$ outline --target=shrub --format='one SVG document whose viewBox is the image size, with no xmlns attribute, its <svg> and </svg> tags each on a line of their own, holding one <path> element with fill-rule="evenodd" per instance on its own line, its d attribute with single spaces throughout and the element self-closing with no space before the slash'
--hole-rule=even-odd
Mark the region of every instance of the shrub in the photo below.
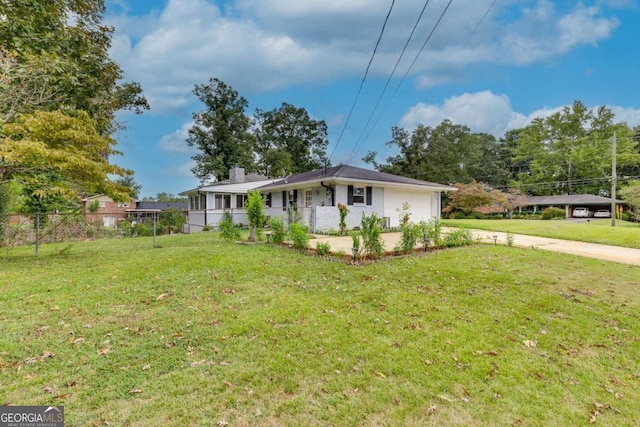
<svg viewBox="0 0 640 427">
<path fill-rule="evenodd" d="M 401 228 L 401 239 L 396 246 L 395 250 L 406 254 L 413 252 L 419 238 L 421 238 L 423 234 L 420 226 L 415 224 L 406 222 Z"/>
<path fill-rule="evenodd" d="M 550 207 L 549 207 L 542 212 L 542 220 L 560 219 L 564 219 L 566 216 L 565 210 L 560 208 Z"/>
<path fill-rule="evenodd" d="M 471 245 L 475 243 L 473 236 L 470 230 L 466 229 L 458 229 L 445 236 L 441 243 L 441 247 L 457 247 Z"/>
<path fill-rule="evenodd" d="M 207 232 L 211 231 L 213 230 L 212 226 L 208 225 L 204 225 L 206 226 L 203 226 L 202 231 Z"/>
<path fill-rule="evenodd" d="M 232 214 L 226 210 L 223 215 L 223 219 L 219 223 L 219 229 L 222 237 L 225 241 L 230 242 L 235 241 L 240 239 L 241 235 L 239 229 L 234 226 Z"/>
<path fill-rule="evenodd" d="M 476 219 L 484 219 L 486 218 L 485 215 L 479 212 L 473 212 L 467 216 L 469 217 L 467 218 Z"/>
<path fill-rule="evenodd" d="M 424 243 L 428 246 L 429 243 L 432 243 L 437 246 L 440 244 L 441 236 L 441 231 L 442 225 L 438 219 L 434 219 L 427 222 L 422 220 L 419 224 L 420 231 L 422 234 L 423 243 Z M 424 241 L 427 240 L 427 242 Z"/>
<path fill-rule="evenodd" d="M 264 198 L 258 190 L 248 191 L 248 195 L 245 207 L 246 213 L 249 223 L 250 232 L 248 240 L 253 242 L 260 236 L 261 228 L 265 222 L 266 216 L 264 212 Z"/>
<path fill-rule="evenodd" d="M 364 255 L 376 258 L 381 256 L 384 250 L 384 242 L 381 237 L 381 224 L 380 226 L 381 219 L 374 213 L 368 216 L 363 213 L 361 221 L 361 233 L 363 241 Z"/>
<path fill-rule="evenodd" d="M 270 228 L 272 232 L 271 237 L 271 242 L 275 244 L 281 244 L 285 241 L 287 234 L 283 218 L 281 217 L 271 217 L 268 223 Z"/>
<path fill-rule="evenodd" d="M 316 246 L 316 250 L 318 255 L 323 256 L 327 256 L 330 252 L 330 244 L 325 242 L 318 242 Z"/>
<path fill-rule="evenodd" d="M 295 249 L 308 249 L 309 245 L 310 236 L 308 232 L 308 225 L 297 222 L 291 223 L 291 228 L 290 233 L 292 242 Z"/>
<path fill-rule="evenodd" d="M 467 217 L 467 216 L 464 212 L 460 211 L 459 211 L 455 213 L 451 219 L 466 219 Z"/>
<path fill-rule="evenodd" d="M 142 222 L 137 222 L 133 227 L 132 234 L 138 236 L 153 236 L 154 232 L 154 228 L 152 223 Z M 156 234 L 161 234 L 160 229 L 156 227 Z"/>
</svg>

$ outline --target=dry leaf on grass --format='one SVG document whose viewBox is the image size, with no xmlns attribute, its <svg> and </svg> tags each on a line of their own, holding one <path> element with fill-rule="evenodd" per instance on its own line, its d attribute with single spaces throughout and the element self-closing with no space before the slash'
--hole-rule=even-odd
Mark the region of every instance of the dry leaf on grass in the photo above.
<svg viewBox="0 0 640 427">
<path fill-rule="evenodd" d="M 529 340 L 523 340 L 523 344 L 527 347 L 537 347 L 537 341 Z"/>
</svg>

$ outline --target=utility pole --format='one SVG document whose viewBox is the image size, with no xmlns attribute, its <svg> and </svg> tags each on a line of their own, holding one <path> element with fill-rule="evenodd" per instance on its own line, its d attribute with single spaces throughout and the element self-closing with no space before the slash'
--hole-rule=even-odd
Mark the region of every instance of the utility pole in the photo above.
<svg viewBox="0 0 640 427">
<path fill-rule="evenodd" d="M 612 168 L 611 187 L 611 213 L 612 227 L 615 227 L 616 223 L 616 217 L 617 213 L 616 206 L 616 185 L 617 177 L 616 154 L 616 147 L 617 143 L 615 130 L 614 130 L 612 141 Z"/>
</svg>

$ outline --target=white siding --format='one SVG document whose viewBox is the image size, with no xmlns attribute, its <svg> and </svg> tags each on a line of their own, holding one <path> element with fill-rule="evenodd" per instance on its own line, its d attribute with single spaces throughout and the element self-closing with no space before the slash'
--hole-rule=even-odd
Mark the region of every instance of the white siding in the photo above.
<svg viewBox="0 0 640 427">
<path fill-rule="evenodd" d="M 394 190 L 387 189 L 384 194 L 384 216 L 390 218 L 390 227 L 399 227 L 399 215 L 404 202 L 408 202 L 411 212 L 410 221 L 416 223 L 422 221 L 429 221 L 435 217 L 439 218 L 439 210 L 440 193 L 434 192 L 421 192 L 393 189 Z"/>
</svg>

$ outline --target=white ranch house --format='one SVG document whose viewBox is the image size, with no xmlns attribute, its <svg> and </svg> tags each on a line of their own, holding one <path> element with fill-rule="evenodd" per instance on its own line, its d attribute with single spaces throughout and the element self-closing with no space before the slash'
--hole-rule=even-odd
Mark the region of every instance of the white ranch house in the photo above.
<svg viewBox="0 0 640 427">
<path fill-rule="evenodd" d="M 259 189 L 265 198 L 265 212 L 270 217 L 282 216 L 287 221 L 291 212 L 295 212 L 302 221 L 307 224 L 312 232 L 326 232 L 338 229 L 339 219 L 338 203 L 343 203 L 349 210 L 346 220 L 347 228 L 351 229 L 360 225 L 361 215 L 375 213 L 384 220 L 387 227 L 399 227 L 399 215 L 404 203 L 409 203 L 412 222 L 440 218 L 442 192 L 456 191 L 455 187 L 418 180 L 351 166 L 342 165 L 312 171 L 274 180 L 254 175 L 244 176 L 244 171 L 239 168 L 232 169 L 229 180 L 181 193 L 190 197 L 189 216 L 190 231 L 199 231 L 206 225 L 216 227 L 225 210 L 232 213 L 235 223 L 248 224 L 244 208 L 244 201 L 249 190 Z"/>
</svg>

